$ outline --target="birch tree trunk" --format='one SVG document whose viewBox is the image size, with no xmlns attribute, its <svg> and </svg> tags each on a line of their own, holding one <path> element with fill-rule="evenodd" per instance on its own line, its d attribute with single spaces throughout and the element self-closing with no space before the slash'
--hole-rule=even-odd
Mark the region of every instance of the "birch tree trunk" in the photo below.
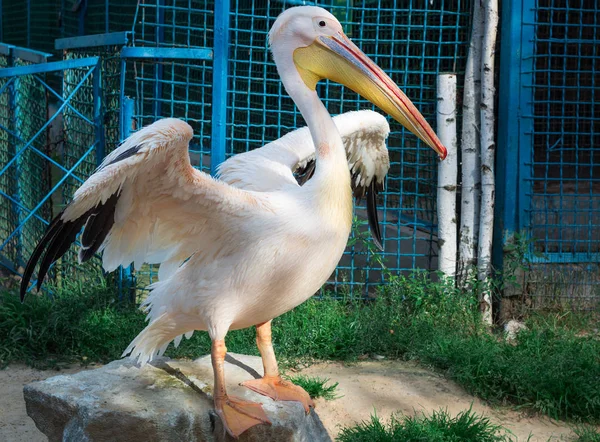
<svg viewBox="0 0 600 442">
<path fill-rule="evenodd" d="M 480 221 L 478 256 L 478 276 L 481 281 L 486 281 L 491 273 L 491 259 L 494 213 L 495 184 L 494 175 L 495 143 L 494 128 L 495 124 L 494 111 L 494 99 L 495 95 L 494 78 L 494 62 L 498 20 L 498 0 L 485 0 L 484 15 L 485 19 L 481 71 L 482 86 L 481 105 L 481 183 L 482 187 Z M 489 284 L 485 284 L 480 303 L 484 321 L 488 324 L 492 324 L 492 293 Z"/>
<path fill-rule="evenodd" d="M 461 221 L 459 237 L 459 258 L 458 273 L 463 285 L 472 277 L 476 264 L 476 257 L 479 227 L 480 195 L 481 188 L 480 173 L 480 141 L 479 137 L 480 119 L 481 75 L 481 55 L 483 31 L 483 18 L 480 0 L 475 0 L 473 5 L 471 38 L 465 73 L 464 85 L 461 153 L 462 160 L 461 171 L 462 176 L 461 199 Z"/>
<path fill-rule="evenodd" d="M 456 93 L 457 83 L 456 74 L 439 74 L 437 88 L 437 133 L 441 141 L 447 149 L 447 157 L 438 164 L 438 182 L 437 203 L 438 223 L 439 269 L 448 277 L 454 277 L 456 273 L 457 255 L 457 221 L 456 202 L 457 180 L 457 145 L 456 122 Z"/>
</svg>

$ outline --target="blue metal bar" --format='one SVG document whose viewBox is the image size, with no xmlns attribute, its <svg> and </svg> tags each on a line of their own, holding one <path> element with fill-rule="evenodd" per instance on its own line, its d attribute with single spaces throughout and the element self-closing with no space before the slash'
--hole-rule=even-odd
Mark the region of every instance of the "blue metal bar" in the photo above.
<svg viewBox="0 0 600 442">
<path fill-rule="evenodd" d="M 122 121 L 120 131 L 121 129 L 121 142 L 130 135 L 133 120 L 135 99 L 127 97 L 123 97 L 122 106 Z M 133 264 L 126 267 L 120 267 L 119 290 L 119 299 L 122 300 L 124 291 L 129 291 L 134 299 L 130 300 L 135 303 L 135 290 L 131 290 L 136 287 L 135 278 L 135 274 Z M 125 288 L 123 285 L 123 281 L 125 281 Z"/>
<path fill-rule="evenodd" d="M 90 69 L 85 75 L 65 101 L 57 110 L 56 112 L 42 127 L 29 141 L 25 146 L 18 151 L 12 159 L 8 161 L 4 167 L 0 171 L 0 176 L 4 174 L 8 169 L 19 157 L 34 141 L 39 135 L 45 131 L 50 124 L 62 111 L 67 104 L 72 98 L 82 85 L 92 73 L 94 69 Z M 32 66 L 26 66 L 29 67 L 34 67 Z"/>
<path fill-rule="evenodd" d="M 12 175 L 13 183 L 15 183 L 14 198 L 17 202 L 12 204 L 11 206 L 15 220 L 20 220 L 21 214 L 20 204 L 21 200 L 21 183 L 20 178 L 21 174 L 20 159 L 16 153 L 15 155 L 16 164 Z M 17 133 L 17 138 L 21 140 L 21 136 L 18 133 L 19 129 L 18 120 L 19 113 L 21 109 L 17 106 L 17 91 L 19 79 L 16 79 L 9 89 L 9 108 L 13 110 L 11 117 L 13 130 Z M 20 231 L 17 238 L 15 248 L 16 252 L 15 257 L 15 262 L 19 262 L 22 261 L 22 236 Z M 9 65 L 14 64 L 14 58 L 12 50 L 9 59 Z M 17 149 L 16 143 L 13 147 L 15 152 Z M 0 176 L 4 174 L 1 172 Z"/>
<path fill-rule="evenodd" d="M 85 18 L 87 11 L 88 3 L 87 5 L 87 0 L 81 0 L 81 2 L 79 8 L 79 12 L 78 16 L 79 20 L 78 25 L 78 34 L 82 37 L 85 33 Z"/>
<path fill-rule="evenodd" d="M 16 77 L 11 77 L 0 89 L 0 95 L 2 95 L 7 88 L 8 88 L 15 78 Z"/>
<path fill-rule="evenodd" d="M 125 82 L 126 70 L 127 66 L 124 58 L 121 58 L 120 65 L 120 78 L 119 97 L 119 101 L 121 112 L 119 112 L 119 126 L 121 137 L 122 139 L 124 132 L 124 111 L 125 101 L 129 98 L 124 96 L 125 90 Z"/>
<path fill-rule="evenodd" d="M 10 55 L 11 51 L 14 46 L 12 45 L 7 44 L 3 43 L 0 43 L 0 55 L 6 55 L 6 56 Z M 0 27 L 1 25 L 1 19 L 0 21 Z M 2 0 L 0 0 L 1 3 Z"/>
<path fill-rule="evenodd" d="M 68 173 L 68 169 L 67 169 L 59 163 L 54 160 L 43 152 L 38 149 L 34 146 L 30 146 L 29 148 L 34 152 L 41 156 L 43 158 L 51 163 L 61 170 L 62 172 L 67 173 Z M 73 174 L 73 178 L 81 183 L 85 182 L 84 181 L 84 180 L 80 178 Z"/>
<path fill-rule="evenodd" d="M 154 116 L 158 117 L 162 116 L 162 85 L 164 70 L 163 64 L 155 64 L 154 99 Z M 157 9 L 157 25 L 156 34 L 157 42 L 156 40 L 157 47 L 161 47 L 162 43 L 164 43 L 164 31 L 165 13 L 164 9 L 165 5 L 165 0 L 158 0 Z"/>
<path fill-rule="evenodd" d="M 93 73 L 92 79 L 93 85 L 94 123 L 96 139 L 96 160 L 97 166 L 100 166 L 105 156 L 105 145 L 103 125 L 103 112 L 101 88 L 101 71 L 100 60 L 96 66 L 96 67 L 92 69 Z"/>
<path fill-rule="evenodd" d="M 33 211 L 20 203 L 20 202 L 9 195 L 0 190 L 0 196 L 1 196 L 7 199 L 14 204 L 19 206 L 19 208 L 28 212 L 32 212 Z M 43 218 L 36 214 L 34 214 L 34 217 L 42 222 L 47 225 L 50 223 Z"/>
<path fill-rule="evenodd" d="M 600 253 L 590 253 L 580 252 L 576 253 L 563 252 L 559 253 L 547 253 L 542 256 L 531 255 L 528 259 L 529 262 L 536 264 L 541 263 L 545 264 L 558 263 L 566 264 L 579 263 L 596 263 L 600 262 Z"/>
<path fill-rule="evenodd" d="M 133 120 L 135 100 L 129 97 L 124 97 L 122 107 L 121 106 L 122 111 L 121 134 L 121 142 L 125 139 L 130 135 Z"/>
<path fill-rule="evenodd" d="M 27 36 L 26 40 L 26 44 L 28 47 L 31 46 L 30 39 L 31 31 L 30 26 L 31 28 L 31 0 L 26 0 L 26 16 L 27 14 L 26 23 L 26 36 Z"/>
<path fill-rule="evenodd" d="M 4 131 L 17 140 L 22 143 L 25 143 L 25 140 L 24 140 L 17 134 L 8 128 L 1 124 L 0 125 L 0 129 Z"/>
<path fill-rule="evenodd" d="M 0 78 L 4 78 L 16 76 L 28 75 L 49 72 L 85 67 L 95 66 L 98 63 L 99 57 L 90 57 L 86 58 L 51 62 L 37 65 L 33 65 L 5 68 L 0 70 Z"/>
<path fill-rule="evenodd" d="M 517 220 L 517 229 L 529 233 L 530 217 L 528 213 L 531 207 L 531 196 L 533 167 L 529 164 L 533 159 L 533 144 L 534 122 L 532 118 L 534 96 L 533 85 L 534 81 L 533 74 L 535 46 L 534 35 L 535 28 L 531 25 L 525 26 L 521 25 L 521 35 L 520 50 L 521 62 L 519 107 L 518 113 L 519 125 L 511 130 L 518 130 L 518 175 L 519 183 L 518 187 Z M 535 19 L 535 6 L 536 0 L 522 0 L 521 10 L 523 22 L 533 23 Z M 529 253 L 528 258 L 534 254 Z M 525 75 L 524 72 L 532 72 Z"/>
<path fill-rule="evenodd" d="M 127 31 L 123 31 L 121 32 L 117 32 L 82 36 L 65 38 L 55 40 L 55 49 L 60 50 L 93 47 L 119 45 L 126 45 L 129 41 L 131 32 Z"/>
<path fill-rule="evenodd" d="M 215 175 L 219 164 L 225 160 L 226 146 L 227 108 L 228 94 L 228 74 L 229 52 L 229 24 L 230 0 L 223 0 L 215 3 L 214 22 L 214 53 L 213 76 L 211 144 L 211 174 Z"/>
<path fill-rule="evenodd" d="M 66 179 L 72 175 L 75 170 L 84 160 L 94 148 L 97 144 L 95 142 L 74 165 L 65 176 L 62 177 L 57 183 L 46 195 L 28 215 L 21 221 L 17 227 L 6 239 L 0 246 L 1 251 L 9 242 L 12 238 L 24 225 L 42 206 L 62 184 Z"/>
<path fill-rule="evenodd" d="M 53 88 L 48 85 L 47 84 L 42 78 L 37 75 L 34 75 L 37 81 L 38 81 L 51 93 L 58 99 L 61 101 L 64 101 L 63 97 L 55 92 Z M 86 122 L 93 126 L 94 122 L 82 114 L 69 103 L 67 106 L 76 114 Z"/>
<path fill-rule="evenodd" d="M 27 48 L 17 47 L 16 46 L 12 48 L 12 56 L 19 59 L 33 63 L 46 63 L 48 58 L 53 57 L 53 54 L 47 53 L 42 52 Z"/>
<path fill-rule="evenodd" d="M 498 102 L 498 147 L 496 151 L 496 200 L 494 222 L 493 257 L 493 264 L 498 269 L 502 268 L 505 242 L 518 230 L 518 192 L 519 176 L 518 172 L 519 134 L 521 74 L 522 0 L 506 0 L 506 4 L 502 9 L 501 32 L 501 45 L 503 49 L 500 54 L 499 96 L 504 98 Z"/>
<path fill-rule="evenodd" d="M 213 60 L 213 51 L 209 49 L 203 48 L 190 49 L 186 48 L 164 48 L 142 47 L 124 47 L 121 51 L 121 58 L 156 59 L 166 59 L 203 60 Z"/>
</svg>

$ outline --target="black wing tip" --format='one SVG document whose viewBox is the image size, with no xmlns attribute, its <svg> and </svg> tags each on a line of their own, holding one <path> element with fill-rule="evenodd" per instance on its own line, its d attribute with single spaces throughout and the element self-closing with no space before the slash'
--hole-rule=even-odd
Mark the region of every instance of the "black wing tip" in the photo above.
<svg viewBox="0 0 600 442">
<path fill-rule="evenodd" d="M 22 276 L 20 288 L 20 294 L 21 302 L 24 302 L 34 269 L 47 246 L 52 240 L 53 242 L 55 236 L 60 233 L 62 223 L 61 218 L 64 211 L 61 211 L 49 224 L 42 238 L 37 245 L 29 258 Z"/>
<path fill-rule="evenodd" d="M 377 208 L 377 203 L 376 199 L 377 195 L 377 189 L 376 184 L 374 179 L 367 189 L 366 196 L 367 194 L 367 212 L 370 230 L 372 235 L 373 241 L 380 251 L 383 251 L 382 239 L 381 232 L 379 224 Z"/>
<path fill-rule="evenodd" d="M 295 171 L 296 180 L 299 186 L 303 186 L 307 181 L 311 179 L 315 172 L 316 164 L 315 159 L 311 159 L 313 160 L 308 161 L 306 165 L 302 168 Z"/>
<path fill-rule="evenodd" d="M 110 196 L 104 204 L 100 203 L 77 219 L 70 221 L 61 220 L 63 211 L 51 222 L 44 236 L 37 245 L 28 262 L 21 281 L 20 292 L 21 303 L 24 301 L 34 269 L 41 259 L 36 286 L 38 291 L 40 291 L 46 275 L 52 264 L 62 257 L 67 251 L 75 240 L 78 233 L 91 216 L 94 216 L 86 239 L 90 243 L 79 256 L 81 263 L 89 260 L 96 252 L 104 241 L 114 222 L 114 214 L 120 191 Z"/>
<path fill-rule="evenodd" d="M 24 285 L 22 281 L 21 285 L 20 290 L 20 302 L 23 304 L 25 300 L 25 295 L 26 297 L 28 283 Z"/>
</svg>

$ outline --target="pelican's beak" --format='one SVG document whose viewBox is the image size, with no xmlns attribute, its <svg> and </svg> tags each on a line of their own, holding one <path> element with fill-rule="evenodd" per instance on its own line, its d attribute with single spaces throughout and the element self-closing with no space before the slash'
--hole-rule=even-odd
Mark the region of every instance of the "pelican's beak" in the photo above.
<svg viewBox="0 0 600 442">
<path fill-rule="evenodd" d="M 346 86 L 368 100 L 387 113 L 409 130 L 434 150 L 443 160 L 447 154 L 446 149 L 436 135 L 431 127 L 410 100 L 388 76 L 352 42 L 342 32 L 330 37 L 320 36 L 309 46 L 296 49 L 293 56 L 295 64 L 306 85 L 314 90 L 319 80 L 326 78 Z"/>
</svg>

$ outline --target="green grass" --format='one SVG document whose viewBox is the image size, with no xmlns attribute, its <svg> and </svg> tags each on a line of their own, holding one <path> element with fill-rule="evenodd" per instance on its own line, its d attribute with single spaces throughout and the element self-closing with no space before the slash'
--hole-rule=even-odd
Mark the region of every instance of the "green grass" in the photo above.
<svg viewBox="0 0 600 442">
<path fill-rule="evenodd" d="M 303 388 L 313 399 L 320 398 L 327 400 L 333 400 L 340 397 L 335 393 L 339 383 L 335 382 L 330 385 L 325 385 L 331 380 L 328 378 L 324 378 L 300 375 L 286 377 L 295 384 Z"/>
<path fill-rule="evenodd" d="M 422 274 L 416 273 L 412 276 L 394 278 L 374 301 L 324 299 L 310 300 L 274 321 L 273 330 L 274 345 L 279 360 L 284 366 L 314 360 L 333 360 L 354 361 L 366 355 L 377 354 L 392 358 L 413 359 L 438 370 L 462 385 L 471 393 L 496 404 L 508 403 L 542 412 L 552 417 L 600 421 L 600 341 L 597 335 L 582 333 L 578 324 L 585 323 L 563 316 L 534 317 L 528 323 L 529 330 L 519 333 L 516 345 L 507 344 L 500 334 L 490 334 L 481 323 L 473 296 L 431 281 Z M 59 361 L 108 361 L 119 358 L 123 350 L 144 326 L 144 315 L 135 309 L 115 303 L 112 291 L 103 285 L 85 285 L 56 290 L 53 302 L 42 296 L 29 296 L 23 305 L 13 293 L 4 293 L 0 298 L 0 361 L 5 364 L 18 359 L 34 365 L 51 365 Z M 184 340 L 178 349 L 169 348 L 167 356 L 193 358 L 209 353 L 210 341 L 205 332 L 196 332 L 190 340 Z M 258 355 L 253 329 L 230 332 L 227 337 L 227 348 L 232 352 Z"/>
<path fill-rule="evenodd" d="M 470 409 L 460 413 L 456 417 L 452 417 L 444 410 L 434 411 L 430 417 L 423 415 L 407 416 L 401 415 L 393 416 L 386 426 L 376 415 L 372 416 L 370 421 L 363 422 L 355 426 L 343 428 L 338 437 L 339 442 L 489 442 L 502 442 L 511 440 L 501 428 L 493 424 L 486 418 L 477 415 Z"/>
<path fill-rule="evenodd" d="M 579 426 L 574 429 L 574 431 L 577 436 L 576 442 L 600 442 L 600 432 L 592 427 L 586 426 Z"/>
</svg>

